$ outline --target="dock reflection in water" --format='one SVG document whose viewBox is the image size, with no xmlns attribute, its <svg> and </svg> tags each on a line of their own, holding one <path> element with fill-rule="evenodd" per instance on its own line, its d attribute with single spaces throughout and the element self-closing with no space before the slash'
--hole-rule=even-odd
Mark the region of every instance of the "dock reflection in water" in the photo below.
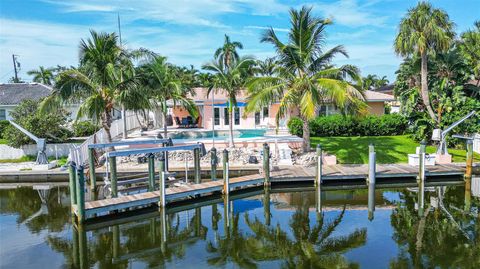
<svg viewBox="0 0 480 269">
<path fill-rule="evenodd" d="M 55 267 L 78 268 L 124 268 L 169 267 L 199 268 L 214 267 L 268 268 L 275 267 L 295 268 L 332 267 L 396 268 L 429 266 L 471 268 L 480 266 L 480 179 L 475 177 L 463 184 L 429 184 L 408 188 L 395 189 L 366 187 L 347 190 L 338 190 L 324 187 L 320 190 L 308 186 L 297 192 L 275 188 L 266 191 L 260 190 L 253 196 L 243 193 L 197 203 L 198 207 L 184 206 L 162 210 L 145 210 L 121 219 L 79 226 L 70 225 L 69 199 L 66 189 L 54 187 L 41 195 L 31 188 L 0 190 L 1 211 L 0 220 L 3 237 L 1 241 L 0 267 L 37 268 Z M 14 243 L 21 238 L 36 238 L 34 242 L 19 244 Z M 20 259 L 29 255 L 35 259 Z"/>
</svg>

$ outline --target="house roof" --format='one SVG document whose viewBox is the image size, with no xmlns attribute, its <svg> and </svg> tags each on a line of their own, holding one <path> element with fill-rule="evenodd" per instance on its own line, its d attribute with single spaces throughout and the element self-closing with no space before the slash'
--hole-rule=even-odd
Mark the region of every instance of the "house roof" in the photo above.
<svg viewBox="0 0 480 269">
<path fill-rule="evenodd" d="M 395 97 L 392 95 L 387 94 L 369 90 L 366 90 L 365 93 L 365 98 L 367 102 L 372 102 L 391 101 L 395 101 Z"/>
<path fill-rule="evenodd" d="M 373 91 L 378 92 L 384 93 L 387 94 L 392 95 L 394 90 L 394 84 L 392 83 L 390 84 L 389 84 L 373 89 Z"/>
<path fill-rule="evenodd" d="M 17 105 L 22 101 L 28 99 L 35 100 L 39 100 L 47 96 L 51 93 L 52 89 L 48 86 L 38 83 L 9 83 L 7 84 L 0 84 L 0 105 Z"/>
</svg>

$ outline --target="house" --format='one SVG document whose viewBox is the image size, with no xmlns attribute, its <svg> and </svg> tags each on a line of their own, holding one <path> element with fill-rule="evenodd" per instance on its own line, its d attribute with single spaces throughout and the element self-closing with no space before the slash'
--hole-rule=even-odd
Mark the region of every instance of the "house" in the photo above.
<svg viewBox="0 0 480 269">
<path fill-rule="evenodd" d="M 391 96 L 393 97 L 394 93 L 394 83 L 391 83 L 372 90 L 373 92 L 390 95 Z M 386 101 L 386 105 L 387 103 L 391 108 L 391 113 L 399 113 L 400 111 L 400 102 L 395 99 L 394 100 Z"/>
<path fill-rule="evenodd" d="M 10 114 L 13 109 L 24 100 L 28 99 L 37 101 L 46 97 L 51 94 L 53 89 L 49 86 L 39 83 L 9 83 L 5 84 L 0 84 L 0 120 L 12 120 Z M 78 111 L 79 105 L 73 104 L 68 106 L 64 108 L 70 113 L 70 118 L 74 119 L 76 116 Z"/>
<path fill-rule="evenodd" d="M 207 129 L 212 129 L 212 125 L 218 130 L 229 129 L 228 106 L 228 97 L 221 91 L 207 96 L 208 89 L 204 88 L 195 88 L 195 95 L 189 97 L 193 99 L 198 108 L 199 112 L 198 126 Z M 233 125 L 235 129 L 244 129 L 271 128 L 275 127 L 275 118 L 279 108 L 280 104 L 273 104 L 267 107 L 260 108 L 259 112 L 249 114 L 245 115 L 244 110 L 246 105 L 247 95 L 246 91 L 241 91 L 237 97 L 237 106 L 234 110 L 233 115 Z M 369 107 L 369 113 L 376 115 L 383 115 L 385 112 L 385 103 L 395 101 L 394 96 L 382 93 L 370 91 L 365 92 L 366 101 Z M 178 127 L 177 123 L 182 122 L 182 119 L 189 117 L 189 113 L 183 108 L 178 106 L 170 108 L 169 114 L 173 117 L 173 126 Z M 318 114 L 329 115 L 338 113 L 338 110 L 332 105 L 319 105 Z M 285 128 L 289 117 L 296 114 L 290 111 L 286 118 L 281 120 L 279 124 L 279 128 Z"/>
</svg>

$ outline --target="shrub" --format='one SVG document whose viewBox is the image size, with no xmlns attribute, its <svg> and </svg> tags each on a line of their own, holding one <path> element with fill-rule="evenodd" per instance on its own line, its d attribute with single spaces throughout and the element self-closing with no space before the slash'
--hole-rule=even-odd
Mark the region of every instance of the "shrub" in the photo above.
<svg viewBox="0 0 480 269">
<path fill-rule="evenodd" d="M 406 118 L 398 114 L 387 114 L 382 116 L 375 116 L 371 115 L 363 118 L 347 117 L 340 115 L 324 116 L 318 117 L 310 121 L 309 124 L 311 135 L 319 137 L 326 136 L 379 136 L 398 135 L 405 134 L 408 124 Z M 302 134 L 302 121 L 298 118 L 292 118 L 287 125 L 291 134 L 301 136 Z"/>
<path fill-rule="evenodd" d="M 6 138 L 4 137 L 4 133 L 5 129 L 9 126 L 9 121 L 5 120 L 0 120 L 0 139 Z"/>
<path fill-rule="evenodd" d="M 73 132 L 76 137 L 81 137 L 93 135 L 99 128 L 98 126 L 94 124 L 89 121 L 78 121 L 80 122 L 75 122 L 73 125 Z"/>
<path fill-rule="evenodd" d="M 69 130 L 64 127 L 67 122 L 67 111 L 61 108 L 46 115 L 41 115 L 38 111 L 39 101 L 30 100 L 23 101 L 10 113 L 14 122 L 18 124 L 39 138 L 46 138 L 48 142 L 63 142 L 69 138 L 72 134 Z M 13 147 L 19 147 L 33 142 L 30 138 L 13 126 L 9 125 L 4 132 L 5 139 L 7 139 L 9 145 Z"/>
</svg>

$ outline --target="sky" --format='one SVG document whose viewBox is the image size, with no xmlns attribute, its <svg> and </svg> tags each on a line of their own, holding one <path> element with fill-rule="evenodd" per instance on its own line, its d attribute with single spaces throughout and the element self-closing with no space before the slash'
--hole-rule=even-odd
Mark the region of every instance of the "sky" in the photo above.
<svg viewBox="0 0 480 269">
<path fill-rule="evenodd" d="M 167 57 L 170 62 L 184 66 L 192 65 L 199 70 L 204 63 L 212 60 L 215 49 L 222 45 L 225 34 L 229 35 L 231 40 L 243 42 L 244 49 L 240 51 L 240 55 L 249 55 L 261 59 L 275 55 L 271 44 L 260 43 L 261 33 L 268 27 L 273 27 L 284 41 L 290 24 L 288 12 L 290 8 L 299 8 L 303 5 L 312 6 L 314 15 L 333 19 L 334 24 L 326 29 L 327 38 L 326 49 L 341 44 L 346 48 L 350 58 L 339 56 L 335 59 L 335 64 L 353 64 L 361 69 L 362 75 L 375 74 L 381 77 L 386 75 L 392 82 L 401 59 L 394 54 L 393 41 L 397 31 L 398 24 L 409 8 L 416 5 L 417 0 L 325 0 L 309 1 L 275 0 L 120 0 L 113 1 L 95 0 L 0 0 L 0 82 L 7 82 L 13 75 L 12 53 L 16 55 L 21 65 L 19 76 L 25 81 L 30 82 L 32 78 L 25 73 L 40 66 L 49 67 L 58 65 L 67 66 L 78 66 L 78 47 L 81 39 L 89 38 L 89 30 L 112 32 L 118 32 L 117 15 L 120 14 L 122 41 L 126 47 L 132 49 L 143 47 Z M 475 20 L 480 20 L 480 0 L 431 0 L 433 5 L 446 11 L 455 23 L 457 34 L 472 27 Z"/>
</svg>

